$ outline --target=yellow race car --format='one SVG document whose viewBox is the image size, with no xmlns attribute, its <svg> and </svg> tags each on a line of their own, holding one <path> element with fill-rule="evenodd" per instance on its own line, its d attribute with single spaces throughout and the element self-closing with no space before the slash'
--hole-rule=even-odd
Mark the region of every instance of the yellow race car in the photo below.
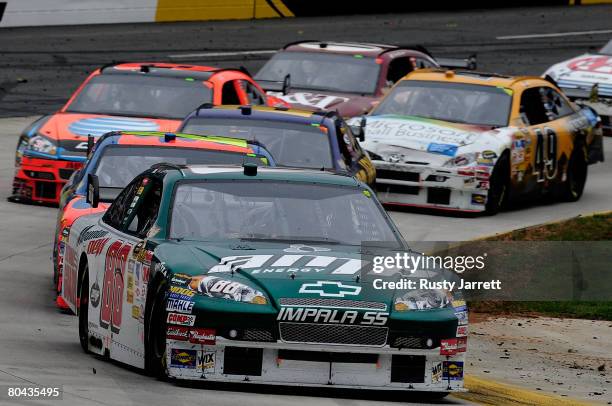
<svg viewBox="0 0 612 406">
<path fill-rule="evenodd" d="M 510 200 L 547 194 L 566 201 L 576 201 L 581 197 L 587 177 L 587 165 L 604 160 L 600 118 L 590 107 L 579 108 L 551 83 L 538 77 L 513 77 L 484 73 L 438 69 L 424 69 L 410 73 L 402 79 L 367 117 L 352 119 L 352 128 L 366 138 L 362 145 L 368 152 L 376 168 L 379 199 L 385 203 L 494 214 Z"/>
</svg>

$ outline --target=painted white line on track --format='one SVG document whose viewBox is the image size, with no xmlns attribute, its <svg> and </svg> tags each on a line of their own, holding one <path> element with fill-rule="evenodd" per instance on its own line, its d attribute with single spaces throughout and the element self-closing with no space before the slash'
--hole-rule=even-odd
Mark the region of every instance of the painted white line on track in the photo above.
<svg viewBox="0 0 612 406">
<path fill-rule="evenodd" d="M 612 30 L 596 30 L 594 31 L 582 31 L 559 33 L 535 34 L 520 35 L 502 36 L 496 37 L 497 40 L 517 39 L 538 38 L 558 37 L 571 36 L 593 35 L 600 34 L 607 34 L 612 33 Z"/>
<path fill-rule="evenodd" d="M 216 57 L 229 56 L 248 55 L 271 54 L 276 53 L 278 50 L 255 50 L 253 51 L 245 51 L 223 52 L 215 52 L 199 53 L 185 54 L 169 55 L 170 58 L 174 59 L 178 59 L 200 57 Z"/>
</svg>

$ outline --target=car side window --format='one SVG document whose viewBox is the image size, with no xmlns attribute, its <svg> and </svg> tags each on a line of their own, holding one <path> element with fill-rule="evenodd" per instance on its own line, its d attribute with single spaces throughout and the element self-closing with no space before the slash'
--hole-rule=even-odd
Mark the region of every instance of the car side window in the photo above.
<svg viewBox="0 0 612 406">
<path fill-rule="evenodd" d="M 426 59 L 422 58 L 416 58 L 416 68 L 418 69 L 427 68 L 431 68 L 436 67 L 436 65 L 430 61 Z"/>
<path fill-rule="evenodd" d="M 236 80 L 232 80 L 225 83 L 222 88 L 222 105 L 236 105 L 241 104 L 240 98 L 236 88 Z"/>
<path fill-rule="evenodd" d="M 527 125 L 536 125 L 548 122 L 549 118 L 544 105 L 542 91 L 546 88 L 537 87 L 527 89 L 522 93 L 520 103 L 520 115 L 523 121 Z"/>
<path fill-rule="evenodd" d="M 131 203 L 138 189 L 141 179 L 137 178 L 131 182 L 117 197 L 106 212 L 102 220 L 112 227 L 118 230 L 123 230 L 123 224 Z"/>
<path fill-rule="evenodd" d="M 546 112 L 550 121 L 558 119 L 574 113 L 574 111 L 570 105 L 564 97 L 558 92 L 554 89 L 550 87 L 542 87 L 542 95 Z"/>
<path fill-rule="evenodd" d="M 266 105 L 266 99 L 264 95 L 260 92 L 254 84 L 246 80 L 240 80 L 239 82 L 247 97 L 249 104 L 254 105 Z"/>
<path fill-rule="evenodd" d="M 414 62 L 414 58 L 408 57 L 400 57 L 392 60 L 389 64 L 387 75 L 387 82 L 393 84 L 395 83 L 409 73 L 414 70 L 415 66 Z"/>
<path fill-rule="evenodd" d="M 132 234 L 138 237 L 144 238 L 153 225 L 157 221 L 159 207 L 161 202 L 162 190 L 162 184 L 158 180 L 145 177 L 139 187 L 133 201 L 134 204 L 133 213 L 127 216 L 127 233 Z"/>
</svg>

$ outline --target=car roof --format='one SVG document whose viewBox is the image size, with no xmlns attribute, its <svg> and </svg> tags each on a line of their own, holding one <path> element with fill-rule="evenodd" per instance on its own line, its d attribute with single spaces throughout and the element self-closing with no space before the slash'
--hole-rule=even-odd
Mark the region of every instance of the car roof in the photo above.
<svg viewBox="0 0 612 406">
<path fill-rule="evenodd" d="M 152 171 L 172 171 L 176 174 L 174 180 L 187 180 L 191 181 L 206 180 L 234 180 L 259 181 L 264 180 L 289 182 L 310 184 L 315 183 L 342 186 L 347 186 L 356 187 L 361 185 L 365 187 L 363 183 L 348 175 L 335 173 L 326 171 L 281 167 L 257 167 L 257 171 L 255 175 L 246 174 L 246 167 L 223 165 L 168 165 L 164 163 L 152 166 Z"/>
<path fill-rule="evenodd" d="M 326 112 L 297 109 L 292 108 L 259 106 L 251 106 L 229 105 L 213 106 L 210 104 L 206 104 L 196 110 L 187 116 L 183 123 L 185 123 L 190 119 L 198 117 L 218 118 L 249 119 L 254 119 L 276 121 L 311 124 L 320 124 L 324 122 L 326 118 L 332 119 L 337 117 L 336 112 Z"/>
<path fill-rule="evenodd" d="M 403 49 L 409 50 L 430 55 L 428 51 L 423 46 L 414 45 L 400 46 L 385 44 L 370 43 L 348 42 L 322 41 L 314 40 L 305 40 L 287 44 L 283 48 L 284 51 L 315 52 L 320 52 L 350 55 L 361 55 L 371 57 L 377 57 L 386 52 Z"/>
<path fill-rule="evenodd" d="M 405 76 L 401 81 L 408 80 L 416 80 L 442 82 L 460 83 L 499 87 L 511 88 L 520 82 L 529 81 L 533 81 L 550 84 L 541 78 L 533 76 L 509 76 L 492 73 L 462 70 L 452 70 L 440 68 L 432 68 L 428 69 L 419 69 L 412 72 Z"/>
<path fill-rule="evenodd" d="M 207 81 L 215 74 L 224 71 L 235 71 L 247 74 L 245 71 L 239 69 L 221 68 L 200 65 L 180 64 L 152 62 L 132 62 L 128 63 L 114 63 L 106 65 L 100 68 L 100 74 L 144 75 L 162 77 L 191 78 L 198 80 Z"/>
</svg>

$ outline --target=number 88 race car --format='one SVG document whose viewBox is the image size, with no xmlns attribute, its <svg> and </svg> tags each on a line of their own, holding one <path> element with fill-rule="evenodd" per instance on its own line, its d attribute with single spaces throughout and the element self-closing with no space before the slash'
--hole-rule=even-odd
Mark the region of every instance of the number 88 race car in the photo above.
<svg viewBox="0 0 612 406">
<path fill-rule="evenodd" d="M 467 337 L 467 311 L 465 303 L 444 290 L 381 291 L 362 274 L 361 242 L 384 241 L 399 250 L 408 250 L 397 230 L 369 187 L 351 177 L 321 172 L 278 168 L 175 166 L 160 165 L 140 175 L 120 193 L 106 213 L 79 217 L 70 228 L 64 272 L 77 274 L 64 300 L 78 312 L 80 343 L 86 352 L 109 355 L 113 359 L 158 374 L 181 379 L 274 384 L 427 391 L 439 394 L 463 390 L 463 366 Z M 89 187 L 88 200 L 97 205 L 97 193 L 94 181 Z M 104 248 L 89 254 L 86 247 L 101 239 Z M 399 273 L 384 277 L 398 281 Z"/>
</svg>

